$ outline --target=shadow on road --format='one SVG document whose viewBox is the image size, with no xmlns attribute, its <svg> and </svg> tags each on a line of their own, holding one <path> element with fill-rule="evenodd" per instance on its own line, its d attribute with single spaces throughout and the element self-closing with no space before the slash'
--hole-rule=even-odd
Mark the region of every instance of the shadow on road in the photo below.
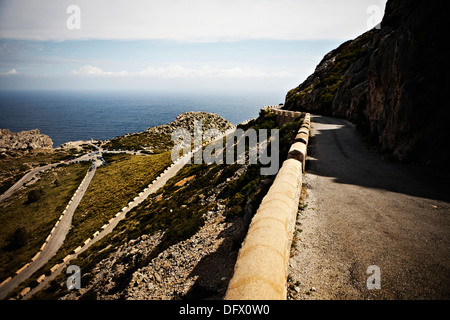
<svg viewBox="0 0 450 320">
<path fill-rule="evenodd" d="M 306 164 L 307 172 L 318 175 L 334 178 L 336 182 L 344 184 L 351 184 L 369 188 L 375 188 L 425 198 L 450 202 L 450 184 L 447 178 L 411 165 L 387 160 L 375 152 L 370 151 L 364 143 L 352 124 L 344 120 L 322 116 L 313 116 L 313 134 L 309 141 L 308 152 L 309 158 Z"/>
</svg>

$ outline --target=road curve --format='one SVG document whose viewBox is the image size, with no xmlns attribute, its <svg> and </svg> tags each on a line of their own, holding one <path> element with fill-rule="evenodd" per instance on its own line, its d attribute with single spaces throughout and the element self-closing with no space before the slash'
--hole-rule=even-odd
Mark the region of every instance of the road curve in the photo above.
<svg viewBox="0 0 450 320">
<path fill-rule="evenodd" d="M 32 179 L 34 177 L 40 172 L 44 171 L 53 167 L 55 167 L 61 163 L 62 162 L 57 162 L 59 163 L 54 163 L 38 167 L 33 169 L 29 171 L 18 181 L 6 191 L 2 194 L 0 196 L 0 202 L 9 197 L 17 191 L 26 183 Z"/>
<path fill-rule="evenodd" d="M 14 278 L 8 279 L 0 284 L 0 299 L 2 299 L 22 282 L 32 275 L 34 272 L 40 268 L 55 254 L 62 244 L 70 228 L 73 215 L 76 209 L 92 179 L 98 166 L 102 166 L 102 161 L 96 159 L 97 155 L 104 150 L 99 151 L 88 155 L 83 155 L 73 160 L 76 161 L 94 161 L 93 170 L 89 171 L 72 200 L 62 218 L 52 232 L 51 236 L 37 258 L 22 268 Z M 164 173 L 145 189 L 103 227 L 93 239 L 88 239 L 83 247 L 76 253 L 65 258 L 63 263 L 60 263 L 50 276 L 46 278 L 36 287 L 24 295 L 25 300 L 29 298 L 57 276 L 69 263 L 73 259 L 107 234 L 112 231 L 119 221 L 125 217 L 128 212 L 145 200 L 148 196 L 164 186 L 167 181 L 178 173 L 178 172 L 186 163 L 190 162 L 191 155 L 199 149 L 198 147 L 187 155 L 179 159 L 163 172 Z M 46 170 L 63 162 L 43 166 L 32 171 L 27 174 L 4 194 L 4 198 L 8 197 L 16 191 L 27 181 L 28 181 L 40 171 Z M 105 153 L 125 153 L 142 155 L 142 152 L 129 151 L 125 150 L 123 151 L 105 151 Z M 233 133 L 236 128 L 235 127 L 223 133 L 221 137 Z M 215 140 L 220 139 L 218 136 Z"/>
<path fill-rule="evenodd" d="M 71 160 L 70 162 L 66 161 L 62 161 L 45 165 L 34 168 L 30 170 L 18 181 L 6 191 L 0 195 L 0 202 L 9 197 L 21 188 L 22 188 L 24 184 L 31 180 L 33 178 L 39 173 L 57 166 L 61 164 L 69 165 L 73 162 L 86 161 L 95 161 L 96 154 L 93 153 L 92 155 L 85 154 Z"/>
<path fill-rule="evenodd" d="M 65 262 L 59 264 L 59 265 L 55 271 L 37 286 L 30 291 L 23 299 L 28 299 L 43 288 L 59 274 L 66 269 L 67 266 L 70 265 L 71 260 L 75 259 L 77 256 L 85 251 L 92 245 L 100 240 L 112 231 L 122 219 L 126 217 L 126 214 L 143 201 L 151 194 L 163 187 L 168 180 L 177 174 L 180 169 L 186 164 L 189 159 L 186 157 L 175 164 L 168 169 L 157 181 L 153 183 L 147 188 L 127 206 L 125 210 L 123 210 L 115 216 L 107 226 L 100 231 L 98 235 L 85 245 L 75 254 L 71 255 L 70 259 Z"/>
<path fill-rule="evenodd" d="M 192 155 L 196 152 L 202 152 L 202 150 L 198 147 L 179 159 L 169 167 L 165 171 L 126 206 L 112 218 L 108 224 L 104 226 L 97 236 L 87 243 L 76 253 L 70 256 L 70 259 L 64 262 L 59 264 L 52 274 L 44 279 L 40 284 L 27 293 L 24 299 L 28 299 L 44 287 L 66 268 L 70 263 L 70 261 L 76 258 L 80 254 L 87 250 L 90 246 L 100 240 L 112 231 L 122 219 L 126 217 L 126 214 L 136 207 L 152 194 L 157 191 L 165 185 L 167 181 L 173 177 L 183 168 L 185 164 L 190 163 Z M 225 131 L 224 135 L 231 134 L 234 130 Z"/>
<path fill-rule="evenodd" d="M 301 229 L 293 256 L 290 261 L 289 273 L 299 289 L 298 299 L 450 299 L 450 196 L 448 183 L 412 167 L 386 161 L 376 154 L 367 150 L 352 124 L 343 120 L 321 116 L 312 116 L 311 140 L 308 152 L 310 156 L 306 166 L 307 172 L 304 179 L 308 193 L 307 208 L 299 217 L 297 228 Z M 367 289 L 367 279 L 374 274 L 366 271 L 371 264 L 379 267 L 381 289 Z"/>
<path fill-rule="evenodd" d="M 88 171 L 78 190 L 68 205 L 64 214 L 51 234 L 51 235 L 39 255 L 34 261 L 30 262 L 26 268 L 10 280 L 1 286 L 0 287 L 0 299 L 2 299 L 36 271 L 48 262 L 48 260 L 54 256 L 63 243 L 70 229 L 73 215 L 89 185 L 96 171 L 96 168 L 102 163 L 99 161 L 95 161 L 95 165 L 92 170 Z"/>
</svg>

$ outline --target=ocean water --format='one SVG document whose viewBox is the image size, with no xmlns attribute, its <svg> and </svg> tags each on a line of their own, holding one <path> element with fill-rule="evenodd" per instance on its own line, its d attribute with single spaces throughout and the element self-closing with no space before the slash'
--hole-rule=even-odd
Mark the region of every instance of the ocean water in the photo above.
<svg viewBox="0 0 450 320">
<path fill-rule="evenodd" d="M 273 105 L 283 102 L 284 98 L 282 94 L 213 94 L 209 93 L 201 94 L 190 94 L 111 91 L 107 92 L 39 91 L 0 91 L 0 128 L 5 128 L 15 132 L 24 130 L 37 129 L 52 138 L 54 148 L 68 141 L 95 139 L 104 140 L 129 133 L 142 131 L 150 127 L 167 123 L 174 120 L 179 113 L 190 111 L 203 111 L 215 113 L 235 124 L 258 115 L 260 108 L 266 105 Z"/>
</svg>

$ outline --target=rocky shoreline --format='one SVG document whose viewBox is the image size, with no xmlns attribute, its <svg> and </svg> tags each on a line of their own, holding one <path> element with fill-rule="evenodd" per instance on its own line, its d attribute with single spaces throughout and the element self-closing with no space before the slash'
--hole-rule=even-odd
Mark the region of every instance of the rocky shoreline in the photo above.
<svg viewBox="0 0 450 320">
<path fill-rule="evenodd" d="M 52 149 L 53 145 L 52 139 L 48 136 L 40 133 L 39 129 L 35 129 L 26 131 L 21 131 L 17 133 L 14 133 L 7 129 L 0 129 L 0 152 L 4 152 L 16 150 L 20 150 L 47 149 Z"/>
</svg>

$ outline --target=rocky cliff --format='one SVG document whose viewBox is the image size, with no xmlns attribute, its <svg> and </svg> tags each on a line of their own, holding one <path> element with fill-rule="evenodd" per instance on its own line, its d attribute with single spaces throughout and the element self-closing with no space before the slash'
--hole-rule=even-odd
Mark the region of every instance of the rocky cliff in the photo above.
<svg viewBox="0 0 450 320">
<path fill-rule="evenodd" d="M 200 121 L 202 126 L 202 130 L 205 131 L 209 129 L 217 129 L 223 132 L 235 126 L 231 123 L 218 115 L 213 113 L 209 113 L 201 111 L 190 111 L 183 113 L 179 114 L 175 120 L 167 124 L 149 128 L 146 131 L 146 132 L 171 135 L 174 130 L 179 129 L 186 129 L 193 134 L 194 130 L 194 124 L 196 121 Z"/>
<path fill-rule="evenodd" d="M 449 99 L 446 93 L 449 83 L 446 73 L 449 68 L 445 47 L 446 32 L 444 2 L 440 1 L 406 0 L 388 0 L 380 29 L 373 29 L 353 40 L 346 42 L 325 56 L 311 76 L 299 86 L 289 91 L 286 97 L 285 108 L 344 118 L 354 123 L 372 143 L 377 145 L 385 152 L 405 161 L 413 160 L 426 165 L 445 166 L 448 158 L 448 131 L 446 127 L 450 115 L 449 108 Z"/>
<path fill-rule="evenodd" d="M 234 127 L 232 123 L 228 121 L 216 114 L 199 111 L 200 112 L 189 111 L 178 115 L 175 120 L 167 124 L 148 128 L 144 131 L 114 138 L 102 146 L 105 149 L 143 150 L 152 153 L 159 153 L 171 150 L 174 145 L 171 139 L 172 132 L 177 129 L 187 129 L 194 136 L 194 121 L 201 121 L 201 128 L 197 128 L 198 131 L 202 130 L 205 131 L 209 129 L 217 129 L 223 132 L 230 128 Z"/>
<path fill-rule="evenodd" d="M 16 133 L 14 133 L 7 129 L 0 129 L 0 151 L 15 150 L 45 149 L 51 149 L 53 144 L 52 139 L 48 136 L 43 134 L 37 129 L 27 131 L 23 131 Z"/>
</svg>

